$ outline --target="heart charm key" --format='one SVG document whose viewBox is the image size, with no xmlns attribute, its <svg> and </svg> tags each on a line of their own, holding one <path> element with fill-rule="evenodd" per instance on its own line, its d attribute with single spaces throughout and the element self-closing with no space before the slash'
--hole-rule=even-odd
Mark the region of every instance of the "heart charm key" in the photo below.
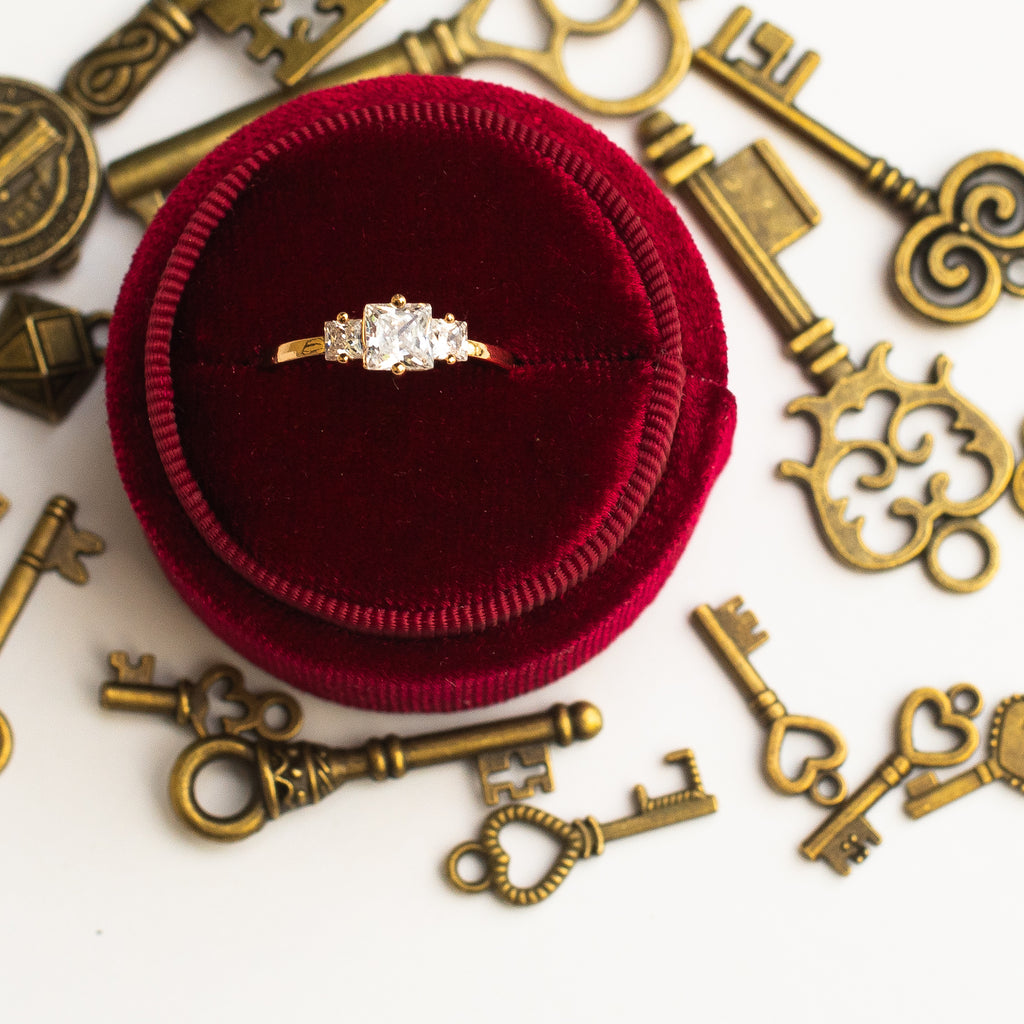
<svg viewBox="0 0 1024 1024">
<path fill-rule="evenodd" d="M 680 764 L 688 779 L 684 789 L 658 798 L 650 798 L 642 785 L 635 786 L 636 814 L 607 823 L 600 823 L 591 816 L 568 823 L 535 807 L 519 804 L 503 807 L 493 812 L 485 819 L 478 842 L 462 843 L 452 851 L 446 862 L 446 873 L 453 885 L 464 893 L 478 893 L 492 888 L 501 899 L 515 906 L 531 906 L 547 898 L 561 885 L 577 860 L 601 854 L 607 842 L 712 813 L 717 810 L 716 798 L 704 792 L 692 750 L 685 749 L 666 755 L 666 762 Z M 501 845 L 499 836 L 504 827 L 515 821 L 541 830 L 560 842 L 562 850 L 545 876 L 533 886 L 526 888 L 516 887 L 509 879 L 509 854 Z M 481 858 L 486 866 L 483 876 L 477 881 L 466 880 L 458 871 L 459 862 L 468 855 Z"/>
<path fill-rule="evenodd" d="M 1016 790 L 1024 793 L 1024 695 L 1019 694 L 1010 697 L 1000 703 L 994 713 L 989 742 L 992 753 L 987 759 L 965 772 L 940 784 L 934 773 L 930 772 L 908 784 L 907 789 L 909 796 L 904 808 L 911 817 L 918 818 L 963 796 L 996 779 L 1004 779 Z"/>
<path fill-rule="evenodd" d="M 946 693 L 930 687 L 917 688 L 905 699 L 897 719 L 895 752 L 878 766 L 865 783 L 828 818 L 800 847 L 801 853 L 810 860 L 824 859 L 834 870 L 843 875 L 849 874 L 849 862 L 862 863 L 868 855 L 868 844 L 878 844 L 882 839 L 863 817 L 879 798 L 896 786 L 916 767 L 944 767 L 961 763 L 972 755 L 978 746 L 978 731 L 972 720 L 980 712 L 983 702 L 979 691 L 968 683 L 954 685 Z M 913 733 L 916 718 L 925 707 L 933 711 L 937 728 L 957 739 L 956 745 L 948 749 L 922 750 L 915 745 Z"/>
</svg>

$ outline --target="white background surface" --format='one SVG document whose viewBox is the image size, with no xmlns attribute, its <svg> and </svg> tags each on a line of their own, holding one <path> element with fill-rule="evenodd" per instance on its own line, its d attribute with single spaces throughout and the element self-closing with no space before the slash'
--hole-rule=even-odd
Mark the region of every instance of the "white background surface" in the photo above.
<svg viewBox="0 0 1024 1024">
<path fill-rule="evenodd" d="M 56 429 L 0 405 L 0 489 L 13 503 L 0 528 L 0 567 L 11 564 L 49 495 L 63 491 L 79 501 L 78 524 L 107 538 L 85 590 L 44 576 L 0 655 L 0 705 L 16 731 L 16 752 L 0 780 L 0 1016 L 4 1021 L 425 1020 L 541 1021 L 966 1019 L 1019 1016 L 1019 866 L 1024 847 L 1024 802 L 999 782 L 917 823 L 902 814 L 902 794 L 889 794 L 869 816 L 885 841 L 847 879 L 798 856 L 797 846 L 824 816 L 810 801 L 771 792 L 758 772 L 764 735 L 687 621 L 693 607 L 742 593 L 772 638 L 753 661 L 792 712 L 820 716 L 842 729 L 851 749 L 844 773 L 853 788 L 891 751 L 897 707 L 912 687 L 972 681 L 985 693 L 984 734 L 997 701 L 1019 689 L 1024 523 L 1007 496 L 984 516 L 1002 544 L 1003 567 L 987 590 L 964 598 L 939 591 L 916 563 L 886 574 L 858 575 L 835 562 L 817 537 L 802 490 L 772 473 L 779 460 L 811 456 L 811 430 L 782 412 L 787 401 L 809 390 L 769 323 L 690 214 L 685 213 L 718 288 L 730 342 L 731 385 L 740 405 L 734 452 L 679 566 L 653 605 L 604 653 L 562 681 L 502 707 L 454 717 L 373 715 L 303 697 L 307 738 L 348 746 L 391 731 L 410 734 L 589 698 L 605 712 L 605 731 L 593 742 L 553 753 L 557 790 L 536 803 L 566 819 L 592 813 L 604 821 L 627 814 L 635 782 L 657 795 L 679 787 L 678 770 L 659 764 L 666 751 L 691 745 L 719 814 L 610 846 L 603 858 L 580 863 L 555 897 L 527 911 L 450 891 L 439 872 L 448 849 L 474 835 L 485 814 L 469 765 L 424 769 L 386 787 L 361 782 L 237 845 L 221 846 L 189 834 L 170 812 L 166 774 L 187 736 L 169 721 L 102 711 L 96 701 L 109 649 L 154 652 L 159 682 L 197 676 L 218 659 L 241 664 L 254 688 L 275 682 L 239 659 L 190 614 L 160 572 L 125 499 L 110 452 L 100 383 Z M 824 58 L 798 104 L 852 141 L 934 186 L 963 155 L 992 147 L 1024 155 L 1024 130 L 1016 114 L 1024 7 L 995 0 L 966 4 L 765 0 L 754 21 L 772 20 Z M 784 253 L 781 262 L 818 314 L 832 317 L 857 362 L 882 338 L 896 343 L 890 367 L 905 379 L 923 379 L 940 351 L 954 359 L 954 383 L 993 418 L 1019 451 L 1024 306 L 1006 295 L 982 322 L 950 329 L 916 320 L 890 296 L 886 274 L 903 223 L 827 161 L 693 71 L 665 104 L 723 158 L 761 136 L 769 137 L 823 212 L 823 224 Z M 199 37 L 123 116 L 95 133 L 104 163 L 271 89 L 270 74 L 203 23 Z M 5 2 L 0 28 L 0 72 L 57 86 L 74 59 L 133 12 L 131 0 L 50 0 L 46 5 Z M 112 306 L 142 228 L 105 199 L 75 271 L 31 289 L 87 310 Z M 642 82 L 658 32 L 648 23 L 583 62 L 581 79 L 617 96 Z M 363 53 L 458 7 L 456 2 L 392 0 L 331 61 Z M 687 0 L 684 12 L 695 46 L 707 42 L 733 7 L 723 0 Z M 493 63 L 466 72 L 555 97 L 544 85 L 514 68 Z M 528 0 L 499 3 L 505 35 L 533 36 Z M 634 155 L 635 119 L 594 122 Z M 592 17 L 609 9 L 608 0 L 564 0 L 563 7 Z"/>
</svg>

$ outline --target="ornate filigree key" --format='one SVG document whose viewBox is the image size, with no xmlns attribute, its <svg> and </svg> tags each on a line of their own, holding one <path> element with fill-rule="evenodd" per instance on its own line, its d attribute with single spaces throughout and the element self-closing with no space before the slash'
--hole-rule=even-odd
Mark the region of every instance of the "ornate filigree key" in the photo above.
<svg viewBox="0 0 1024 1024">
<path fill-rule="evenodd" d="M 291 739 L 300 731 L 303 720 L 301 709 L 294 698 L 282 691 L 253 692 L 247 689 L 241 672 L 233 666 L 218 664 L 206 671 L 197 682 L 182 679 L 174 686 L 159 686 L 152 683 L 156 659 L 150 654 L 142 655 L 137 664 L 130 663 L 126 651 L 114 651 L 109 653 L 109 661 L 117 676 L 117 682 L 105 682 L 100 689 L 100 704 L 107 708 L 158 713 L 172 716 L 179 724 L 189 726 L 199 738 L 219 732 L 231 736 L 252 733 L 272 742 L 282 742 Z M 223 701 L 240 708 L 241 714 L 220 716 L 218 729 L 209 727 L 211 695 L 223 685 Z M 271 725 L 276 713 L 282 718 L 281 725 Z"/>
<path fill-rule="evenodd" d="M 104 550 L 104 542 L 98 535 L 77 529 L 72 521 L 77 507 L 72 500 L 63 496 L 51 498 L 32 531 L 16 562 L 0 590 L 0 649 L 4 643 L 14 623 L 32 592 L 41 573 L 53 569 L 69 581 L 81 585 L 88 581 L 88 573 L 79 556 L 99 553 Z M 13 737 L 8 722 L 0 714 L 0 771 L 6 765 L 12 749 Z"/>
<path fill-rule="evenodd" d="M 947 323 L 964 323 L 983 317 L 994 305 L 1002 291 L 1024 297 L 1024 286 L 1013 271 L 1024 268 L 1024 230 L 1019 226 L 1024 199 L 1024 160 L 996 149 L 968 156 L 952 168 L 936 192 L 920 186 L 881 159 L 868 155 L 813 120 L 795 106 L 794 100 L 819 63 L 818 53 L 806 51 L 785 78 L 777 79 L 774 74 L 787 56 L 795 40 L 773 24 L 763 23 L 750 40 L 764 60 L 755 65 L 742 58 L 727 59 L 729 49 L 752 18 L 750 8 L 740 7 L 733 12 L 710 44 L 694 53 L 695 63 L 782 123 L 846 164 L 872 189 L 915 221 L 901 241 L 894 258 L 893 275 L 897 288 L 909 304 L 928 317 Z"/>
<path fill-rule="evenodd" d="M 693 612 L 693 620 L 741 691 L 758 720 L 768 731 L 763 760 L 765 776 L 772 787 L 784 795 L 807 793 L 819 805 L 832 806 L 842 802 L 846 794 L 846 783 L 837 769 L 845 762 L 847 750 L 845 740 L 833 726 L 817 718 L 789 714 L 774 692 L 768 688 L 749 660 L 749 655 L 768 639 L 768 633 L 758 629 L 758 622 L 751 611 L 741 611 L 743 597 L 736 596 L 718 608 L 702 605 Z M 828 749 L 825 755 L 806 759 L 796 778 L 786 774 L 781 763 L 781 751 L 786 733 L 801 732 L 819 737 Z"/>
<path fill-rule="evenodd" d="M 800 852 L 810 860 L 822 859 L 841 875 L 848 875 L 850 862 L 861 863 L 868 857 L 868 844 L 878 845 L 882 840 L 864 816 L 879 799 L 902 781 L 914 767 L 946 767 L 962 763 L 972 755 L 978 744 L 978 734 L 972 720 L 982 710 L 981 694 L 971 684 L 957 684 L 944 693 L 928 686 L 914 690 L 903 703 L 897 720 L 895 752 L 878 766 L 865 783 L 801 844 Z M 934 710 L 938 727 L 959 738 L 956 746 L 943 750 L 923 751 L 917 748 L 913 736 L 914 719 L 925 706 Z M 956 710 L 964 697 L 968 701 L 964 710 Z"/>
<path fill-rule="evenodd" d="M 547 898 L 559 887 L 577 861 L 602 854 L 607 842 L 710 814 L 717 810 L 716 798 L 704 792 L 693 752 L 687 749 L 667 754 L 665 762 L 681 764 L 688 781 L 683 790 L 651 800 L 642 784 L 633 788 L 637 811 L 632 816 L 601 824 L 592 816 L 568 823 L 533 806 L 517 804 L 489 814 L 482 827 L 479 841 L 463 843 L 452 851 L 446 863 L 447 876 L 458 889 L 467 893 L 478 893 L 492 888 L 496 895 L 515 906 L 531 906 Z M 529 888 L 516 887 L 509 879 L 509 856 L 500 843 L 500 831 L 510 823 L 523 823 L 545 832 L 562 844 L 562 851 L 551 869 L 541 881 Z M 466 856 L 481 857 L 487 866 L 483 877 L 476 881 L 468 881 L 459 874 L 458 863 Z"/>
<path fill-rule="evenodd" d="M 1024 695 L 1014 695 L 1001 702 L 994 713 L 989 742 L 991 756 L 967 771 L 940 784 L 934 772 L 929 772 L 907 783 L 908 799 L 903 807 L 912 818 L 919 818 L 997 779 L 1005 780 L 1016 791 L 1024 793 Z"/>
<path fill-rule="evenodd" d="M 989 529 L 974 518 L 991 506 L 1009 485 L 1014 467 L 1013 448 L 992 421 L 951 386 L 951 363 L 944 355 L 935 359 L 934 380 L 914 385 L 894 377 L 885 365 L 890 343 L 875 345 L 861 370 L 854 367 L 846 348 L 834 341 L 832 321 L 817 316 L 778 265 L 773 256 L 816 224 L 819 213 L 770 145 L 762 139 L 719 166 L 708 146 L 693 144 L 691 125 L 677 125 L 661 111 L 647 117 L 640 128 L 647 158 L 658 168 L 666 183 L 693 200 L 786 335 L 788 350 L 823 395 L 799 397 L 787 406 L 787 413 L 809 415 L 818 427 L 818 448 L 810 465 L 784 461 L 779 472 L 807 486 L 822 531 L 833 552 L 850 567 L 871 571 L 898 567 L 923 554 L 931 576 L 941 587 L 958 592 L 973 592 L 988 583 L 998 567 L 998 547 Z M 846 519 L 847 497 L 832 497 L 828 484 L 838 465 L 852 453 L 866 453 L 879 465 L 879 472 L 860 477 L 861 486 L 877 490 L 890 486 L 900 465 L 922 465 L 931 457 L 932 439 L 926 434 L 915 449 L 899 442 L 900 425 L 912 411 L 928 407 L 947 409 L 954 415 L 953 429 L 968 436 L 961 450 L 980 459 L 988 469 L 988 483 L 978 494 L 957 501 L 949 496 L 949 474 L 937 471 L 929 478 L 926 501 L 900 496 L 888 510 L 908 525 L 911 534 L 901 548 L 888 553 L 868 546 L 862 534 L 864 518 Z M 897 403 L 891 415 L 884 440 L 839 438 L 836 425 L 845 413 L 861 410 L 870 396 L 880 393 L 896 396 Z M 985 563 L 979 573 L 966 579 L 953 577 L 941 567 L 937 554 L 943 542 L 957 531 L 973 534 L 985 550 Z"/>
<path fill-rule="evenodd" d="M 230 841 L 245 838 L 282 813 L 316 803 L 348 781 L 366 777 L 378 781 L 402 777 L 410 769 L 478 756 L 494 751 L 503 751 L 556 742 L 563 746 L 595 736 L 602 727 L 601 714 L 593 704 L 579 702 L 567 707 L 561 703 L 542 713 L 403 739 L 394 735 L 369 741 L 359 748 L 332 748 L 303 742 L 274 743 L 261 739 L 252 742 L 236 737 L 209 738 L 192 743 L 178 758 L 171 772 L 170 795 L 177 813 L 195 830 L 214 839 Z M 234 816 L 216 816 L 205 810 L 196 800 L 195 785 L 198 774 L 211 762 L 229 759 L 240 761 L 251 773 L 253 790 L 250 802 Z"/>
<path fill-rule="evenodd" d="M 538 0 L 539 11 L 549 30 L 545 47 L 538 50 L 510 45 L 482 37 L 477 28 L 494 0 L 468 0 L 451 19 L 433 21 L 422 31 L 405 33 L 391 45 L 320 74 L 305 79 L 298 88 L 245 105 L 204 124 L 115 161 L 108 168 L 108 187 L 116 202 L 149 223 L 170 191 L 206 153 L 246 124 L 299 93 L 387 75 L 404 74 L 453 74 L 473 60 L 508 60 L 527 67 L 584 109 L 606 116 L 631 115 L 655 105 L 675 87 L 690 66 L 691 46 L 679 9 L 680 0 L 619 0 L 606 16 L 587 22 L 561 12 L 554 0 Z M 665 25 L 670 50 L 656 81 L 637 95 L 619 99 L 606 99 L 583 92 L 569 77 L 564 60 L 565 46 L 575 39 L 610 34 L 624 25 L 641 6 L 654 9 Z"/>
</svg>

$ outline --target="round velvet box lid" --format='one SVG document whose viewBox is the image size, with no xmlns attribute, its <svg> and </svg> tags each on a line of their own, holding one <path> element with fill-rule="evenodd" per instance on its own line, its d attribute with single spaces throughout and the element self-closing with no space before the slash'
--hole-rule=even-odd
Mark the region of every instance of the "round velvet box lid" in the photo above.
<svg viewBox="0 0 1024 1024">
<path fill-rule="evenodd" d="M 115 451 L 128 494 L 167 575 L 199 616 L 234 648 L 278 676 L 329 699 L 384 710 L 451 710 L 502 700 L 558 677 L 607 645 L 647 604 L 673 567 L 728 451 L 734 418 L 717 303 L 702 263 L 673 209 L 641 169 L 593 128 L 542 100 L 503 88 L 457 79 L 405 77 L 370 81 L 300 97 L 249 126 L 218 148 L 174 191 L 139 248 L 118 300 L 107 354 L 108 406 Z M 354 315 L 399 293 L 468 322 L 470 337 L 506 348 L 518 362 L 510 371 L 475 360 L 397 376 L 315 359 L 270 366 L 266 354 L 282 342 L 315 335 L 341 310 Z"/>
</svg>

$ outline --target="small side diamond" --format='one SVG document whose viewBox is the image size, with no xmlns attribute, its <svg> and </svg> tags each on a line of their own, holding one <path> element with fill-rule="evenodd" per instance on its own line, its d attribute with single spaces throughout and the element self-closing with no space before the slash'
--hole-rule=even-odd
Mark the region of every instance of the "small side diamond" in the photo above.
<svg viewBox="0 0 1024 1024">
<path fill-rule="evenodd" d="M 362 334 L 362 320 L 336 320 L 325 322 L 324 327 L 325 359 L 329 361 L 343 361 L 347 359 L 361 359 L 363 355 Z"/>
<path fill-rule="evenodd" d="M 451 321 L 444 319 L 432 319 L 431 324 L 431 341 L 434 360 L 448 360 L 452 358 L 456 361 L 467 361 L 469 353 L 467 322 L 463 321 Z"/>
</svg>

